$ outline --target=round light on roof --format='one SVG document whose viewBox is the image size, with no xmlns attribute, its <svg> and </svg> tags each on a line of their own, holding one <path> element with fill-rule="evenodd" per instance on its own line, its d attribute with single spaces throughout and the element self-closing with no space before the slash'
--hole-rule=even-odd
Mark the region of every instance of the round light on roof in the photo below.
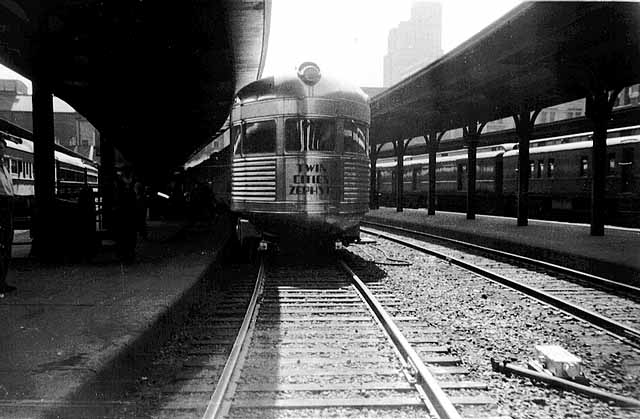
<svg viewBox="0 0 640 419">
<path fill-rule="evenodd" d="M 303 62 L 298 68 L 298 77 L 306 84 L 312 86 L 316 84 L 321 78 L 321 74 L 318 65 L 312 62 Z"/>
</svg>

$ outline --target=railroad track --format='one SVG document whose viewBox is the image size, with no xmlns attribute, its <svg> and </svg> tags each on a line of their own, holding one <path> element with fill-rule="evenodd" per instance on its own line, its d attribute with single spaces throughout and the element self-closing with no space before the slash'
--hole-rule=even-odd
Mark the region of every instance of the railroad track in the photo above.
<svg viewBox="0 0 640 419">
<path fill-rule="evenodd" d="M 636 348 L 640 348 L 640 289 L 627 285 L 573 270 L 500 251 L 388 225 L 375 224 L 385 230 L 366 228 L 361 228 L 361 232 L 384 238 L 434 256 L 441 258 L 508 287 L 515 289 L 591 324 L 615 336 Z M 434 243 L 433 239 L 449 242 L 445 245 Z M 406 237 L 408 235 L 420 237 L 422 241 Z M 401 235 L 388 233 L 388 230 L 395 231 Z"/>
<path fill-rule="evenodd" d="M 404 311 L 400 300 L 374 283 L 365 285 L 344 263 L 314 266 L 291 266 L 268 264 L 262 268 L 255 295 L 224 371 L 205 414 L 204 418 L 291 417 L 434 417 L 447 418 L 496 416 L 496 402 L 486 395 L 487 384 L 465 380 L 466 371 L 459 358 L 450 355 L 438 339 L 439 331 Z"/>
<path fill-rule="evenodd" d="M 229 281 L 223 288 L 214 294 L 199 307 L 195 307 L 191 315 L 191 321 L 182 326 L 181 344 L 185 349 L 171 355 L 168 359 L 171 379 L 159 388 L 153 388 L 150 397 L 151 401 L 142 406 L 140 416 L 159 418 L 190 418 L 202 416 L 209 401 L 214 384 L 219 380 L 241 326 L 254 289 L 255 270 L 248 267 L 240 266 L 236 268 L 230 268 L 222 282 Z M 168 368 L 163 363 L 168 361 L 160 359 L 153 369 Z"/>
</svg>

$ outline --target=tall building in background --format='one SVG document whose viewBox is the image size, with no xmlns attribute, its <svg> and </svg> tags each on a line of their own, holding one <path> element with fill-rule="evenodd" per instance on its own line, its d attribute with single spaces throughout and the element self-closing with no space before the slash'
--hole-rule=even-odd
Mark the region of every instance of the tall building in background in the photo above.
<svg viewBox="0 0 640 419">
<path fill-rule="evenodd" d="M 442 5 L 438 2 L 429 2 L 419 1 L 412 5 L 410 20 L 402 22 L 388 33 L 388 53 L 384 58 L 383 83 L 385 87 L 391 86 L 401 80 L 439 58 L 443 55 L 441 37 L 442 39 Z"/>
</svg>

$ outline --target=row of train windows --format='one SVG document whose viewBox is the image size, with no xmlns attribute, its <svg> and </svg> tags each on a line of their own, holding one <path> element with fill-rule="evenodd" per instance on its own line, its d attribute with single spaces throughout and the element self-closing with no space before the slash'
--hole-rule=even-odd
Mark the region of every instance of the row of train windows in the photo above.
<svg viewBox="0 0 640 419">
<path fill-rule="evenodd" d="M 25 161 L 21 160 L 13 159 L 9 157 L 3 157 L 3 164 L 12 175 L 16 175 L 18 177 L 32 179 L 33 177 L 33 166 L 32 162 Z"/>
<path fill-rule="evenodd" d="M 607 175 L 611 175 L 615 174 L 616 166 L 622 167 L 623 172 L 629 169 L 633 161 L 633 149 L 629 148 L 624 148 L 622 155 L 622 160 L 617 162 L 616 157 L 616 153 L 609 153 L 607 156 Z M 530 164 L 530 176 L 533 177 L 540 178 L 545 177 L 545 165 L 544 160 L 532 161 L 531 159 Z M 580 157 L 578 169 L 580 177 L 587 177 L 590 173 L 589 157 L 584 155 Z M 555 170 L 555 159 L 548 159 L 546 166 L 546 177 L 553 177 Z M 624 175 L 627 173 L 621 173 Z"/>
<path fill-rule="evenodd" d="M 322 151 L 336 151 L 336 121 L 329 119 L 309 119 L 294 118 L 285 120 L 285 152 Z M 231 131 L 232 141 L 234 145 L 234 154 L 249 154 L 276 153 L 276 124 L 274 120 L 260 121 L 233 126 Z M 367 154 L 367 147 L 368 130 L 365 125 L 345 120 L 343 127 L 343 152 Z"/>
</svg>

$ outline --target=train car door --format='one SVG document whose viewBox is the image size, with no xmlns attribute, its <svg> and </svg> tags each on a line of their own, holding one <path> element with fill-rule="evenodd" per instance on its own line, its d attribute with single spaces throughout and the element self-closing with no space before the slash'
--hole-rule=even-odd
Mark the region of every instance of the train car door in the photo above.
<svg viewBox="0 0 640 419">
<path fill-rule="evenodd" d="M 632 192 L 633 172 L 633 164 L 634 152 L 633 148 L 624 148 L 622 152 L 622 161 L 620 162 L 621 170 L 621 174 L 622 192 Z"/>
</svg>

